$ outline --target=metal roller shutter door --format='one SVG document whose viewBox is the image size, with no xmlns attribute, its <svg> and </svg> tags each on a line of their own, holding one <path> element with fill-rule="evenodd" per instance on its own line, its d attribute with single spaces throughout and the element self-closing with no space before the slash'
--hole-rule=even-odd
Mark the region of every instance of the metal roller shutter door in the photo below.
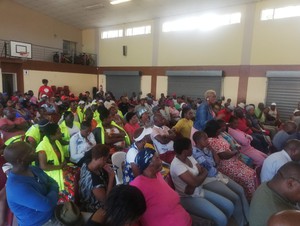
<svg viewBox="0 0 300 226">
<path fill-rule="evenodd" d="M 281 119 L 286 120 L 290 119 L 297 105 L 300 100 L 300 71 L 268 71 L 267 74 L 268 81 L 267 90 L 267 95 L 266 102 L 267 106 L 270 106 L 272 102 L 275 102 L 277 105 Z"/>
<path fill-rule="evenodd" d="M 196 98 L 204 98 L 204 94 L 206 90 L 212 89 L 216 91 L 218 98 L 221 94 L 222 76 L 222 71 L 167 71 L 168 81 L 168 94 L 176 93 L 178 96 L 185 95 L 189 97 Z"/>
<path fill-rule="evenodd" d="M 117 99 L 119 98 L 126 93 L 127 93 L 128 96 L 131 96 L 132 92 L 136 92 L 137 96 L 141 89 L 141 80 L 140 71 L 105 71 L 104 73 L 106 76 L 106 89 L 107 91 L 111 91 Z"/>
</svg>

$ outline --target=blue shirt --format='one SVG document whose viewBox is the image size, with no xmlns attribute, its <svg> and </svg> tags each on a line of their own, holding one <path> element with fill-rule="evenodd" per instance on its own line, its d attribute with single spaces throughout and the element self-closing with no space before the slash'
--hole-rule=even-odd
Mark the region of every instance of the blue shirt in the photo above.
<svg viewBox="0 0 300 226">
<path fill-rule="evenodd" d="M 12 171 L 9 175 L 6 185 L 7 198 L 8 204 L 10 208 L 15 215 L 18 220 L 19 226 L 40 226 L 42 225 L 52 218 L 58 199 L 58 186 L 56 182 L 40 169 L 36 167 L 30 167 L 35 177 L 24 176 L 16 174 L 15 175 Z"/>
<path fill-rule="evenodd" d="M 212 110 L 207 102 L 202 102 L 198 108 L 197 108 L 195 120 L 194 124 L 194 128 L 200 131 L 203 131 L 205 129 L 206 123 L 214 118 L 213 113 L 212 115 Z"/>
<path fill-rule="evenodd" d="M 213 154 L 210 150 L 206 148 L 203 150 L 198 149 L 197 147 L 193 147 L 193 156 L 199 164 L 205 168 L 208 172 L 208 177 L 215 177 L 218 173 L 214 159 Z"/>
<path fill-rule="evenodd" d="M 272 141 L 273 144 L 277 150 L 278 151 L 284 150 L 283 149 L 287 141 L 291 139 L 297 139 L 297 133 L 289 134 L 283 130 L 281 130 L 277 132 L 273 138 Z"/>
</svg>

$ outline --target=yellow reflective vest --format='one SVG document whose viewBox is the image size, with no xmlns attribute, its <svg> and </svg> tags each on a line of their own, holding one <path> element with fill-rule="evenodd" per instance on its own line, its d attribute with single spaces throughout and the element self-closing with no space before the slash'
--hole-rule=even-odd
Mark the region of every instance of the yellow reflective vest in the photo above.
<svg viewBox="0 0 300 226">
<path fill-rule="evenodd" d="M 14 136 L 5 141 L 4 145 L 5 144 L 7 146 L 13 143 L 20 141 L 24 141 L 24 135 L 18 135 Z"/>
<path fill-rule="evenodd" d="M 113 121 L 112 120 L 111 125 L 113 125 L 122 131 L 126 132 L 125 133 L 125 142 L 126 146 L 128 146 L 132 143 L 130 143 L 130 139 L 127 133 L 123 128 L 118 125 Z M 98 126 L 101 130 L 101 143 L 104 144 L 105 144 L 105 133 L 104 129 L 105 130 L 102 124 L 103 123 L 98 123 L 97 128 Z"/>
<path fill-rule="evenodd" d="M 63 162 L 64 162 L 64 152 L 62 146 L 58 140 L 55 141 L 61 155 L 61 162 L 59 160 L 47 136 L 44 136 L 43 140 L 40 143 L 37 147 L 36 150 L 37 153 L 41 151 L 44 151 L 46 155 L 47 160 L 47 164 L 58 165 L 62 164 L 60 163 Z M 57 170 L 47 171 L 44 172 L 47 174 L 57 182 L 59 186 L 59 191 L 64 190 L 64 183 L 63 170 L 61 169 Z"/>
<path fill-rule="evenodd" d="M 59 126 L 62 134 L 62 140 L 67 141 L 65 142 L 70 142 L 70 134 L 67 126 L 64 120 Z M 64 145 L 63 148 L 64 152 L 66 157 L 69 157 L 69 145 Z M 78 128 L 80 131 L 80 123 L 76 121 L 73 121 L 73 126 L 79 127 Z"/>
<path fill-rule="evenodd" d="M 37 124 L 33 125 L 29 128 L 25 134 L 25 141 L 27 137 L 31 137 L 35 140 L 37 145 L 39 144 L 41 140 L 41 136 L 39 128 L 39 126 L 40 125 Z"/>
</svg>

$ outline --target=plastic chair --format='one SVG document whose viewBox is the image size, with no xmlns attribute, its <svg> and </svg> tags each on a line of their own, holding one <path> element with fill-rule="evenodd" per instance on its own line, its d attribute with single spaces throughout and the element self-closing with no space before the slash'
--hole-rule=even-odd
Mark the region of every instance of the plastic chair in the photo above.
<svg viewBox="0 0 300 226">
<path fill-rule="evenodd" d="M 60 95 L 62 90 L 64 89 L 61 87 L 57 87 L 56 92 L 56 93 Z"/>
<path fill-rule="evenodd" d="M 126 152 L 121 151 L 113 154 L 111 158 L 113 166 L 114 166 L 115 172 L 116 184 L 123 184 L 123 164 L 125 161 Z"/>
<path fill-rule="evenodd" d="M 54 94 L 55 92 L 56 94 L 56 86 L 54 85 L 52 85 L 51 88 Z"/>
</svg>

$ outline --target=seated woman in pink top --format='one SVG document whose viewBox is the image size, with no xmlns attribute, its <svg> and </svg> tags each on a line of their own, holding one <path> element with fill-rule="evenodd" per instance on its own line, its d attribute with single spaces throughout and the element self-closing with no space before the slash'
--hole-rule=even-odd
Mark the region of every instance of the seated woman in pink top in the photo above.
<svg viewBox="0 0 300 226">
<path fill-rule="evenodd" d="M 130 138 L 131 143 L 133 143 L 134 142 L 133 137 L 133 135 L 136 130 L 136 129 L 140 128 L 139 121 L 137 115 L 133 112 L 128 112 L 126 115 L 126 120 L 127 122 L 124 127 L 125 131 L 126 131 Z"/>
<path fill-rule="evenodd" d="M 249 127 L 251 126 L 249 120 L 246 119 L 244 114 L 241 109 L 237 108 L 236 108 L 234 112 L 234 114 L 237 118 L 238 122 L 238 124 L 237 128 L 245 133 L 249 134 L 254 139 L 251 141 L 251 145 L 256 149 L 265 152 L 263 153 L 268 153 L 268 144 L 265 140 L 263 134 L 259 133 L 254 133 L 252 129 Z"/>
<path fill-rule="evenodd" d="M 228 132 L 241 146 L 240 152 L 249 157 L 253 160 L 254 165 L 258 166 L 262 166 L 263 163 L 267 155 L 251 146 L 251 144 L 250 144 L 253 139 L 250 135 L 238 129 L 238 120 L 239 119 L 234 116 L 232 116 L 229 121 L 229 125 Z"/>
<path fill-rule="evenodd" d="M 146 148 L 146 149 L 139 151 L 136 157 L 136 163 L 138 166 L 141 174 L 132 181 L 131 185 L 139 188 L 142 192 L 145 198 L 147 207 L 146 211 L 143 215 L 140 220 L 141 225 L 145 226 L 164 225 L 173 225 L 188 226 L 192 225 L 192 221 L 190 216 L 184 209 L 180 204 L 180 200 L 178 195 L 164 180 L 160 172 L 162 168 L 162 163 L 160 159 L 158 154 L 152 149 Z"/>
</svg>

